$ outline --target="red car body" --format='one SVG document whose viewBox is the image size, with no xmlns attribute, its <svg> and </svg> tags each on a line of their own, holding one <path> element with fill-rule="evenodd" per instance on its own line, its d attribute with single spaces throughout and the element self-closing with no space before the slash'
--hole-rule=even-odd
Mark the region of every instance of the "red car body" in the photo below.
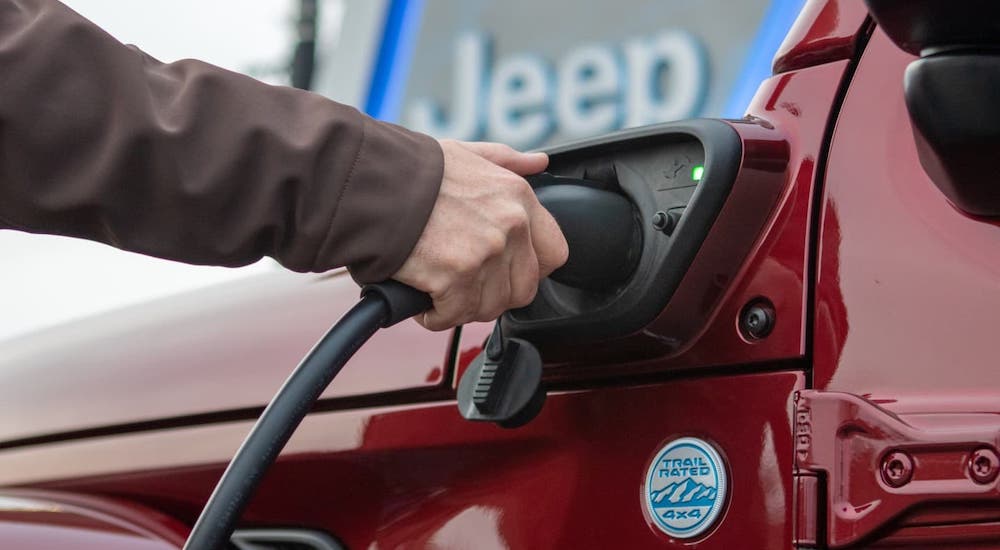
<svg viewBox="0 0 1000 550">
<path fill-rule="evenodd" d="M 660 317 L 655 327 L 686 335 L 682 346 L 666 357 L 615 360 L 635 339 L 596 355 L 566 347 L 545 373 L 549 397 L 539 418 L 515 431 L 461 420 L 454 402 L 457 378 L 477 353 L 490 328 L 486 323 L 435 335 L 407 322 L 376 336 L 352 361 L 299 428 L 243 516 L 244 527 L 307 528 L 328 533 L 349 548 L 773 548 L 858 546 L 1000 548 L 1000 494 L 994 461 L 1000 442 L 1000 370 L 992 353 L 1000 304 L 1000 227 L 960 212 L 933 186 L 918 159 L 901 87 L 903 69 L 914 59 L 887 39 L 858 0 L 815 0 L 807 4 L 774 61 L 775 75 L 762 83 L 744 121 L 733 121 L 747 154 L 727 204 L 698 255 L 746 254 L 721 298 L 699 301 L 710 272 L 688 272 L 674 298 L 704 323 Z M 0 548 L 178 548 L 233 452 L 283 378 L 319 335 L 356 299 L 357 289 L 347 276 L 300 277 L 285 273 L 137 308 L 19 340 L 4 349 L 0 379 Z M 662 443 L 681 436 L 702 437 L 722 451 L 730 481 L 725 511 L 708 532 L 692 540 L 672 539 L 653 526 L 642 505 L 642 477 Z M 732 250 L 719 226 L 742 227 L 741 204 L 765 193 L 774 205 L 746 251 Z M 773 303 L 777 321 L 769 337 L 750 342 L 736 326 L 743 305 L 761 296 Z M 750 153 L 778 146 L 787 162 L 754 164 Z"/>
</svg>

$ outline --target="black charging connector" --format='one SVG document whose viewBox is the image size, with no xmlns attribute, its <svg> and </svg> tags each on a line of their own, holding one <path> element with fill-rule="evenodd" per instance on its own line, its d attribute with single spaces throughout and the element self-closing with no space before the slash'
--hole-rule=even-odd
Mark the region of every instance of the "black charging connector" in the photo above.
<svg viewBox="0 0 1000 550">
<path fill-rule="evenodd" d="M 535 190 L 538 200 L 556 220 L 567 242 L 569 253 L 568 261 L 548 277 L 554 281 L 574 289 L 607 291 L 625 285 L 636 271 L 642 249 L 643 239 L 637 211 L 627 196 L 605 188 L 598 182 L 546 173 L 526 177 Z M 545 392 L 542 386 L 542 359 L 536 347 L 525 339 L 512 337 L 505 333 L 502 320 L 510 314 L 505 314 L 496 323 L 483 351 L 475 358 L 461 378 L 457 393 L 458 409 L 466 420 L 492 422 L 506 428 L 524 425 L 538 415 L 544 405 Z"/>
<path fill-rule="evenodd" d="M 638 213 L 630 200 L 622 194 L 597 188 L 590 181 L 573 178 L 549 176 L 543 180 L 546 186 L 536 188 L 536 197 L 557 222 L 567 242 L 570 253 L 567 262 L 550 275 L 550 279 L 578 289 L 605 291 L 624 285 L 635 272 L 641 255 L 643 239 Z M 528 181 L 540 180 L 535 176 L 528 176 Z"/>
</svg>

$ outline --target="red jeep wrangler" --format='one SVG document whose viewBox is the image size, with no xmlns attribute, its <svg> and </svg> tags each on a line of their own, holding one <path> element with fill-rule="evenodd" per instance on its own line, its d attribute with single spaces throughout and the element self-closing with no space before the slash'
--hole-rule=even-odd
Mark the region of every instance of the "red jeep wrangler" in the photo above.
<svg viewBox="0 0 1000 550">
<path fill-rule="evenodd" d="M 435 335 L 407 322 L 376 335 L 321 397 L 261 484 L 231 541 L 237 549 L 429 548 L 822 548 L 873 547 L 1000 548 L 1000 368 L 993 353 L 1000 309 L 1000 162 L 1000 8 L 987 1 L 812 0 L 806 4 L 743 119 L 688 121 L 632 130 L 551 150 L 551 173 L 628 198 L 638 237 L 631 249 L 626 277 L 599 282 L 545 280 L 533 305 L 502 317 L 509 333 L 536 347 L 543 358 L 544 405 L 536 418 L 516 429 L 466 421 L 455 406 L 462 373 L 476 365 L 492 325 L 478 324 Z M 10 343 L 0 361 L 0 549 L 179 549 L 224 468 L 284 375 L 320 334 L 357 298 L 350 277 L 338 273 L 318 278 L 279 274 L 143 306 Z"/>
</svg>

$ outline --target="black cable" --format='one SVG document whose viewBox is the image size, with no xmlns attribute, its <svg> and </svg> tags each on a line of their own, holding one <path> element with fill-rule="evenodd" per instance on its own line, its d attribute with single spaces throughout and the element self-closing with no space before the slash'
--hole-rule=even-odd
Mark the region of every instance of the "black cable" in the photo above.
<svg viewBox="0 0 1000 550">
<path fill-rule="evenodd" d="M 387 327 L 428 309 L 431 304 L 427 295 L 404 285 L 390 281 L 364 287 L 362 300 L 344 315 L 314 347 L 287 379 L 262 414 L 224 472 L 184 545 L 184 550 L 217 550 L 225 547 L 236 523 L 265 473 L 315 402 L 346 362 L 381 327 Z"/>
</svg>

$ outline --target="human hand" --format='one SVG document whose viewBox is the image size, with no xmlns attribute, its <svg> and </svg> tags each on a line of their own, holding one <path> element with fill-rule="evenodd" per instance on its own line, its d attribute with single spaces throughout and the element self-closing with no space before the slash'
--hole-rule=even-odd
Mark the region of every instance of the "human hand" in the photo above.
<svg viewBox="0 0 1000 550">
<path fill-rule="evenodd" d="M 393 278 L 430 294 L 435 307 L 415 319 L 426 329 L 438 331 L 472 321 L 491 321 L 507 310 L 526 305 L 533 300 L 540 280 L 565 263 L 568 257 L 567 244 L 555 220 L 540 204 L 522 176 L 541 172 L 547 167 L 548 159 L 544 153 L 520 153 L 505 145 L 494 143 L 441 140 L 444 156 L 444 174 L 438 197 L 428 221 L 410 256 Z"/>
</svg>

